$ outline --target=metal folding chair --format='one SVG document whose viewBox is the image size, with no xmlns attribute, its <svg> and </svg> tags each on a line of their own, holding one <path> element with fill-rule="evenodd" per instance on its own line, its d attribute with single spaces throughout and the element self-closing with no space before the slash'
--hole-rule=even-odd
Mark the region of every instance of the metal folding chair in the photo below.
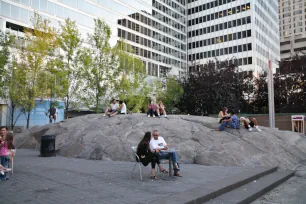
<svg viewBox="0 0 306 204">
<path fill-rule="evenodd" d="M 135 146 L 133 146 L 131 147 L 133 152 L 133 156 L 134 156 L 136 161 L 132 172 L 131 175 L 132 178 L 133 174 L 133 173 L 137 164 L 138 164 L 139 168 L 140 179 L 142 182 L 142 174 L 141 163 L 139 158 L 137 154 L 137 147 Z"/>
</svg>

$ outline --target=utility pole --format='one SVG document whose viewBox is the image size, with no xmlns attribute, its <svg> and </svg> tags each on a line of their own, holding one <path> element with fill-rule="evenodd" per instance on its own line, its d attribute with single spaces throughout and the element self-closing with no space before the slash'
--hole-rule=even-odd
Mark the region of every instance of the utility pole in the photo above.
<svg viewBox="0 0 306 204">
<path fill-rule="evenodd" d="M 274 88 L 273 75 L 273 71 L 271 62 L 270 58 L 270 54 L 269 52 L 268 61 L 268 92 L 269 110 L 269 127 L 271 128 L 275 128 L 275 115 L 274 98 Z"/>
</svg>

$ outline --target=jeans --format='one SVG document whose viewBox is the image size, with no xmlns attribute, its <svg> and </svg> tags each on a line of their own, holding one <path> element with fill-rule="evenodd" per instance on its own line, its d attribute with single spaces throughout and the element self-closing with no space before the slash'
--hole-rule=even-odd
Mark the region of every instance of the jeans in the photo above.
<svg viewBox="0 0 306 204">
<path fill-rule="evenodd" d="M 172 162 L 173 164 L 176 163 L 177 163 L 177 164 L 179 168 L 178 157 L 176 152 L 171 152 L 173 153 L 169 153 L 172 154 L 171 157 Z M 169 154 L 168 152 L 162 152 L 162 151 L 158 154 L 160 155 L 159 158 L 160 160 L 165 159 L 169 159 Z"/>
<path fill-rule="evenodd" d="M 232 122 L 231 121 L 229 122 L 222 122 L 221 126 L 219 128 L 220 131 L 224 131 L 226 126 L 231 126 L 229 127 L 234 128 L 234 126 Z"/>
<path fill-rule="evenodd" d="M 0 156 L 0 162 L 3 167 L 9 168 L 10 158 L 9 156 Z M 0 174 L 0 180 L 5 180 L 9 178 L 8 173 L 6 173 L 3 175 Z"/>
<path fill-rule="evenodd" d="M 148 116 L 149 114 L 152 118 L 153 115 L 157 116 L 156 110 L 155 112 L 153 109 L 149 109 L 147 113 Z"/>
</svg>

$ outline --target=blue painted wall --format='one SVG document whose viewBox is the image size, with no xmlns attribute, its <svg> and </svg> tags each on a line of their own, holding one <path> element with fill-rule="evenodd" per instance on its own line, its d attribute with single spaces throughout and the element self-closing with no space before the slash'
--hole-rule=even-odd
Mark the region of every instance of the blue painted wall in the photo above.
<svg viewBox="0 0 306 204">
<path fill-rule="evenodd" d="M 48 110 L 50 106 L 50 101 L 46 100 L 41 102 L 42 101 L 38 100 L 34 103 L 36 103 L 36 107 L 31 111 L 30 122 L 30 127 L 35 126 L 39 126 L 44 125 L 49 123 L 49 115 L 45 115 Z M 57 118 L 56 122 L 63 121 L 64 119 L 64 110 L 65 109 L 56 107 L 57 111 Z M 26 126 L 26 116 L 23 114 L 22 114 L 17 121 L 15 126 Z M 20 111 L 20 109 L 19 109 L 15 111 L 14 118 L 15 118 L 19 115 Z M 60 107 L 61 106 L 64 107 L 64 102 L 58 102 Z"/>
</svg>

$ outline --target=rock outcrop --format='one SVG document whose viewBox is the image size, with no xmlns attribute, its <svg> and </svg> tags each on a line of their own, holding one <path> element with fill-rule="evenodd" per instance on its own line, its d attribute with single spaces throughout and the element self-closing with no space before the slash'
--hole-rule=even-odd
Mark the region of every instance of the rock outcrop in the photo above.
<svg viewBox="0 0 306 204">
<path fill-rule="evenodd" d="M 294 169 L 300 165 L 306 157 L 306 138 L 304 135 L 288 131 L 283 131 L 262 127 L 263 132 L 258 132 L 254 130 L 250 132 L 243 128 L 239 130 L 228 129 L 224 132 L 219 132 L 214 130 L 218 125 L 215 118 L 197 116 L 177 115 L 170 115 L 169 118 L 147 118 L 144 114 L 120 115 L 111 118 L 107 117 L 103 117 L 99 114 L 94 114 L 73 118 L 60 123 L 31 128 L 16 136 L 15 144 L 19 148 L 38 148 L 40 143 L 40 135 L 56 135 L 56 149 L 58 149 L 60 155 L 68 157 L 79 157 L 89 159 L 127 161 L 133 161 L 131 146 L 136 146 L 143 136 L 145 132 L 157 129 L 165 139 L 169 145 L 177 149 L 182 163 L 194 163 L 206 165 L 235 166 L 278 166 L 282 169 Z"/>
</svg>

